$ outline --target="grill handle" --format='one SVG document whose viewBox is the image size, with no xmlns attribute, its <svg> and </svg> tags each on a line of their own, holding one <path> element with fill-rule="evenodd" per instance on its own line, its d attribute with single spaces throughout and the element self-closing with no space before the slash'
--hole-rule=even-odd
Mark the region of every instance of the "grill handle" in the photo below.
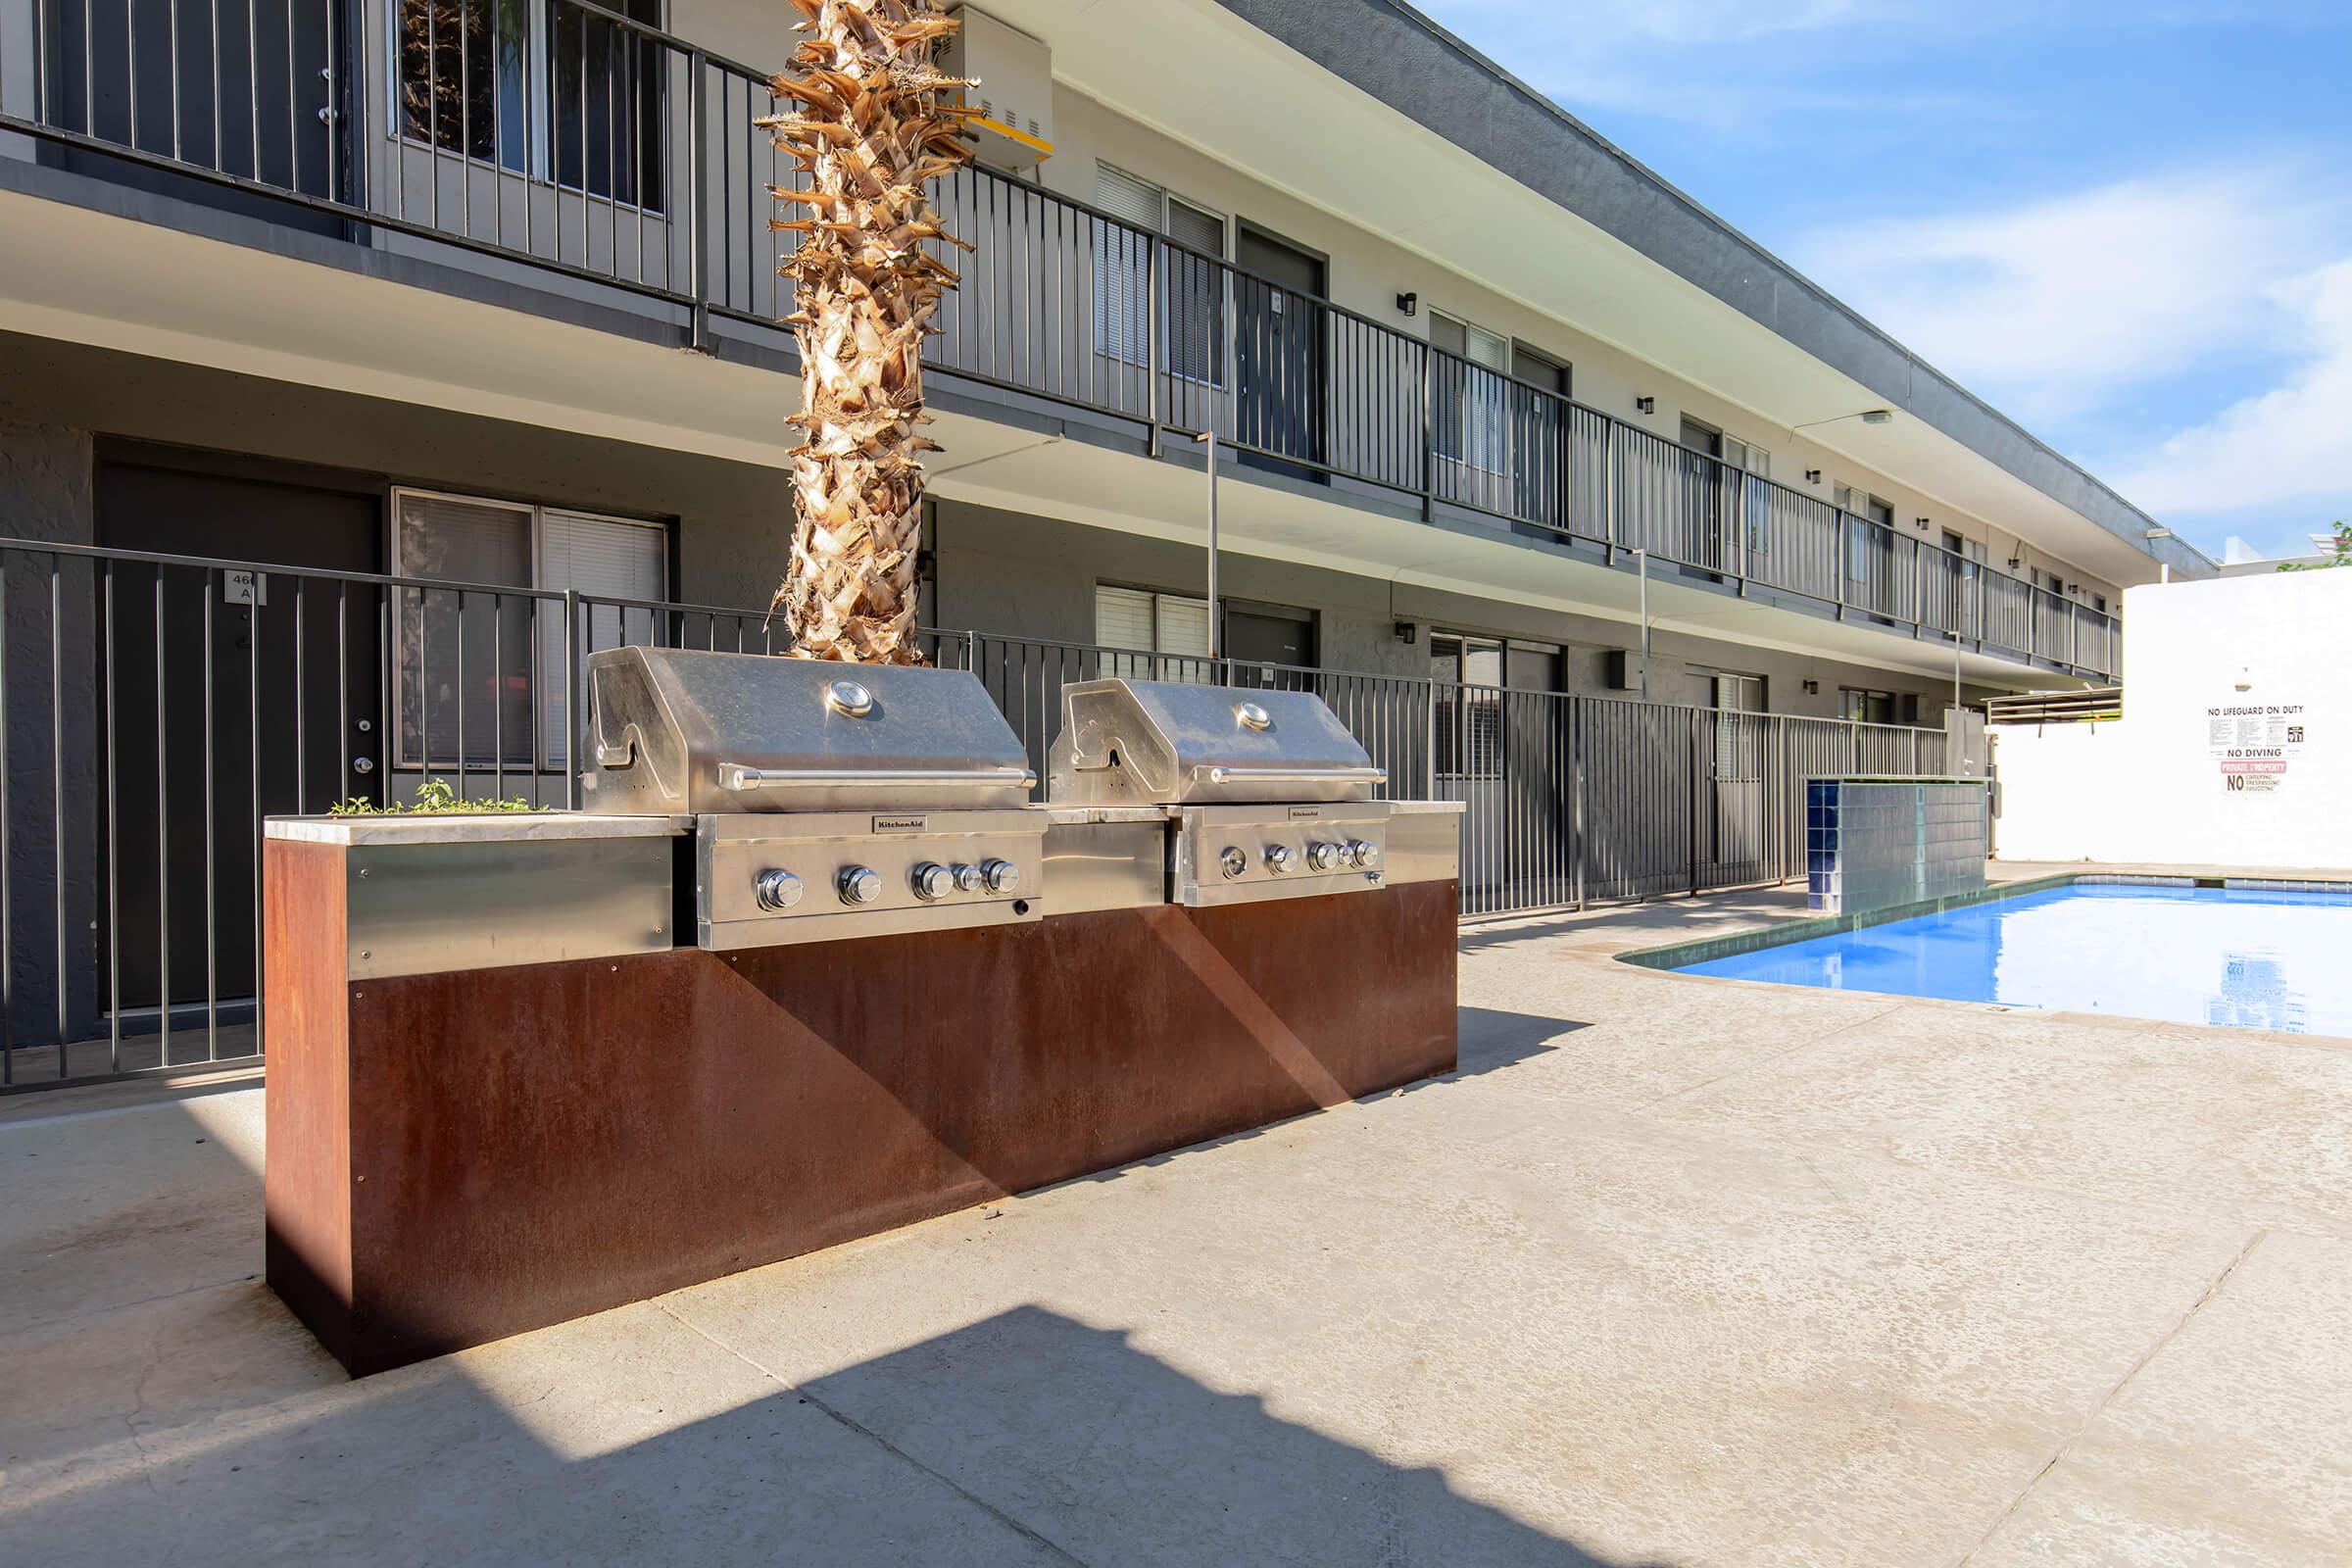
<svg viewBox="0 0 2352 1568">
<path fill-rule="evenodd" d="M 846 786 L 887 786 L 896 784 L 1000 786 L 1018 784 L 1027 789 L 1036 783 L 1036 773 L 1021 767 L 913 770 L 898 769 L 760 768 L 734 763 L 719 763 L 716 770 L 720 788 L 740 793 L 769 789 L 811 788 Z"/>
<path fill-rule="evenodd" d="M 1212 765 L 1206 771 L 1210 783 L 1217 784 L 1232 782 L 1256 783 L 1385 782 L 1388 776 L 1386 769 L 1377 766 L 1334 768 Z"/>
</svg>

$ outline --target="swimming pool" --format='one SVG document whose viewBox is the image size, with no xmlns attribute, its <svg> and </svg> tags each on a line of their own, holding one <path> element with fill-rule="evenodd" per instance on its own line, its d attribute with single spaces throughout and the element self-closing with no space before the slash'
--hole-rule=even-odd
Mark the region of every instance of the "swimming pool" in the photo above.
<svg viewBox="0 0 2352 1568">
<path fill-rule="evenodd" d="M 1674 967 L 1687 973 L 1853 991 L 1981 1002 L 2212 1025 L 2352 1037 L 2352 893 L 2075 883 Z"/>
</svg>

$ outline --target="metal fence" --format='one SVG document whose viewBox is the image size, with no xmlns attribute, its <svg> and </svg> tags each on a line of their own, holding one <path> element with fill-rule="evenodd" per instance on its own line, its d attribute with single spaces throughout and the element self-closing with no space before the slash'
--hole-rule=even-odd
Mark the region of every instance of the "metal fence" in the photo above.
<svg viewBox="0 0 2352 1568">
<path fill-rule="evenodd" d="M 351 221 L 350 233 L 389 249 L 455 246 L 623 290 L 672 310 L 685 341 L 707 347 L 714 316 L 768 333 L 783 311 L 769 187 L 800 177 L 753 122 L 779 109 L 764 72 L 584 0 L 249 0 L 241 11 L 160 0 L 0 0 L 0 123 L 78 153 L 146 164 Z M 2115 672 L 2117 622 L 2098 609 L 1946 550 L 1923 530 L 1890 526 L 1712 457 L 1031 183 L 973 168 L 939 182 L 946 226 L 978 248 L 951 256 L 964 285 L 943 303 L 926 356 L 943 373 L 1131 420 L 1152 445 L 1215 429 L 1234 450 L 1317 483 L 1370 488 L 1538 527 L 1612 558 L 1637 549 L 1697 580 L 1802 597 L 1849 617 L 2099 677 Z"/>
<path fill-rule="evenodd" d="M 773 653 L 772 627 L 761 612 L 0 538 L 0 1089 L 258 1056 L 268 1030 L 256 1002 L 262 934 L 261 830 L 267 816 L 324 811 L 339 801 L 402 802 L 435 778 L 463 797 L 574 806 L 585 658 L 623 643 Z M 1940 771 L 1942 733 L 962 633 L 929 634 L 936 662 L 975 672 L 1025 743 L 1043 780 L 1065 682 L 1114 674 L 1313 692 L 1327 702 L 1389 774 L 1385 795 L 1464 802 L 1462 912 L 1475 916 L 1780 879 L 1800 873 L 1802 780 L 1810 773 Z"/>
</svg>

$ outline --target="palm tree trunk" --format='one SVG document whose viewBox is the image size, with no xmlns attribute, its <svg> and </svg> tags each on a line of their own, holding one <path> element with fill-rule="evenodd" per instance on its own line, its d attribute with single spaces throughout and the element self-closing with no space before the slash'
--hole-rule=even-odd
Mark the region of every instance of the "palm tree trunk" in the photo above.
<svg viewBox="0 0 2352 1568">
<path fill-rule="evenodd" d="M 772 90 L 799 110 L 758 122 L 801 164 L 806 189 L 770 188 L 778 201 L 806 211 L 772 225 L 803 236 L 780 270 L 795 281 L 798 309 L 791 318 L 804 365 L 803 444 L 791 453 L 797 517 L 790 567 L 775 596 L 796 657 L 862 662 L 921 662 L 915 638 L 916 573 L 922 477 L 918 454 L 940 449 L 925 437 L 920 350 L 941 295 L 957 277 L 934 253 L 947 236 L 925 191 L 929 180 L 965 163 L 961 105 L 950 100 L 963 82 L 942 75 L 932 65 L 936 44 L 958 24 L 930 0 L 793 0 L 808 37 L 793 56 L 800 74 L 777 77 Z"/>
</svg>

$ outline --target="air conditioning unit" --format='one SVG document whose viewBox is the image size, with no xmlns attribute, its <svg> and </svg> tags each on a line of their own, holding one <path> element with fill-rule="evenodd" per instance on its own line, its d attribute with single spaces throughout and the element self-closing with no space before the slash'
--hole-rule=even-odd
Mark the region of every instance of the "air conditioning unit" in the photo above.
<svg viewBox="0 0 2352 1568">
<path fill-rule="evenodd" d="M 971 5 L 955 11 L 961 24 L 950 40 L 941 68 L 950 75 L 976 79 L 977 85 L 965 90 L 965 102 L 981 114 L 969 123 L 978 136 L 977 159 L 988 167 L 1018 173 L 1030 173 L 1054 152 L 1052 54 L 1049 46 Z"/>
</svg>

